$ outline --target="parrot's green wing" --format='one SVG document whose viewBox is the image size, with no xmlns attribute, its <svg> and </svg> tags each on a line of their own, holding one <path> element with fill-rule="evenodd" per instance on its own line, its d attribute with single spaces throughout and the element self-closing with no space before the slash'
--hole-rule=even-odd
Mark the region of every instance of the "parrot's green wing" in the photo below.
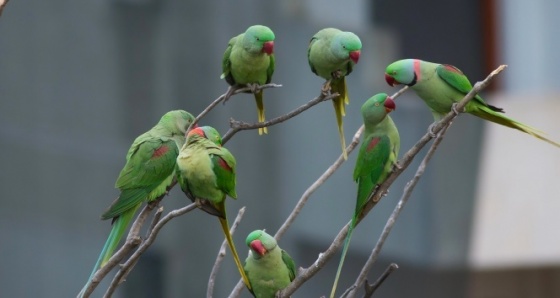
<svg viewBox="0 0 560 298">
<path fill-rule="evenodd" d="M 290 281 L 292 281 L 295 279 L 296 275 L 296 267 L 295 263 L 291 257 L 286 251 L 283 250 L 281 251 L 282 255 L 282 259 L 287 268 L 288 268 L 289 272 Z"/>
<path fill-rule="evenodd" d="M 365 138 L 359 152 L 356 165 L 353 176 L 354 180 L 358 182 L 358 192 L 356 206 L 356 210 L 354 216 L 358 216 L 369 197 L 369 195 L 376 185 L 380 183 L 380 178 L 384 173 L 385 166 L 389 159 L 391 150 L 391 143 L 389 137 L 386 135 L 380 136 L 370 135 Z"/>
<path fill-rule="evenodd" d="M 454 66 L 445 64 L 442 64 L 436 67 L 436 72 L 439 77 L 448 84 L 455 89 L 460 92 L 466 95 L 473 88 L 471 83 L 461 70 Z M 503 112 L 503 110 L 499 108 L 489 105 L 478 95 L 474 96 L 474 101 L 487 107 L 495 111 L 499 112 Z"/>
<path fill-rule="evenodd" d="M 275 57 L 272 53 L 272 55 L 269 55 L 269 57 L 270 61 L 269 66 L 267 70 L 267 75 L 266 84 L 270 83 L 272 79 L 272 76 L 274 72 L 275 68 Z"/>
<path fill-rule="evenodd" d="M 225 51 L 223 56 L 222 63 L 222 73 L 221 78 L 226 80 L 230 85 L 234 85 L 237 83 L 235 83 L 232 75 L 231 74 L 231 60 L 230 60 L 233 47 L 236 42 L 237 36 L 232 38 L 231 38 Z"/>
<path fill-rule="evenodd" d="M 315 42 L 316 40 L 317 42 L 317 37 L 313 36 L 315 37 L 312 37 L 309 43 L 307 54 L 309 66 L 310 66 L 311 70 L 314 74 L 318 75 L 316 70 L 313 64 L 312 65 L 310 58 L 309 60 L 311 49 L 312 47 Z"/>
<path fill-rule="evenodd" d="M 172 174 L 175 166 L 175 161 L 178 155 L 179 150 L 174 140 L 150 139 L 138 144 L 135 148 L 131 148 L 132 151 L 126 164 L 119 176 L 115 186 L 121 190 L 120 196 L 114 201 L 106 212 L 102 214 L 102 219 L 108 219 L 117 216 L 135 206 L 144 200 L 148 194 L 162 183 L 168 176 Z"/>
<path fill-rule="evenodd" d="M 235 189 L 236 180 L 235 179 L 235 168 L 236 162 L 232 154 L 224 147 L 209 150 L 211 155 L 211 159 L 213 164 L 213 170 L 216 176 L 217 187 L 232 198 L 236 199 L 237 197 Z"/>
</svg>

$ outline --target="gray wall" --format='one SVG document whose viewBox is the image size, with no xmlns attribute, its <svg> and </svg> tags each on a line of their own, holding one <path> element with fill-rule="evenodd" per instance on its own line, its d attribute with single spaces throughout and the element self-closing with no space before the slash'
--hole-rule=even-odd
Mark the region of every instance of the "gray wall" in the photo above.
<svg viewBox="0 0 560 298">
<path fill-rule="evenodd" d="M 113 186 L 133 137 L 151 128 L 165 111 L 180 108 L 196 114 L 228 88 L 220 78 L 222 53 L 230 37 L 257 23 L 267 24 L 276 32 L 276 70 L 273 81 L 285 86 L 264 91 L 268 119 L 281 115 L 317 96 L 322 82 L 307 69 L 306 50 L 310 36 L 323 27 L 336 26 L 359 33 L 364 43 L 363 58 L 349 80 L 351 101 L 344 123 L 348 141 L 361 123 L 359 109 L 363 101 L 378 92 L 394 93 L 383 81 L 382 70 L 390 61 L 413 54 L 412 45 L 428 58 L 437 59 L 442 52 L 424 52 L 419 42 L 407 43 L 409 36 L 392 24 L 375 24 L 371 19 L 380 8 L 359 0 L 347 5 L 353 18 L 332 12 L 344 7 L 318 5 L 317 1 L 264 3 L 260 1 L 69 1 L 59 0 L 45 1 L 11 0 L 0 19 L 0 134 L 3 149 L 0 185 L 5 190 L 0 198 L 0 292 L 3 297 L 69 297 L 75 295 L 85 282 L 110 229 L 110 223 L 99 221 L 99 215 L 119 193 Z M 468 239 L 479 128 L 479 122 L 461 116 L 449 134 L 386 245 L 377 270 L 382 270 L 384 262 L 397 261 L 402 267 L 382 289 L 385 297 L 408 296 L 402 284 L 410 284 L 409 291 L 437 294 L 426 285 L 451 283 L 425 273 L 437 268 L 463 268 Z M 324 103 L 298 117 L 269 129 L 269 135 L 259 137 L 256 131 L 241 132 L 227 145 L 238 160 L 238 200 L 227 203 L 231 218 L 241 206 L 249 207 L 234 240 L 245 257 L 244 237 L 251 231 L 262 227 L 275 232 L 303 192 L 340 154 L 332 104 Z M 217 220 L 197 210 L 169 223 L 117 295 L 124 297 L 202 297 L 222 237 Z M 350 218 L 354 207 L 355 185 L 351 178 L 355 157 L 354 153 L 343 167 L 317 191 L 281 243 L 301 266 L 308 266 Z M 376 240 L 406 181 L 414 173 L 410 169 L 395 184 L 391 192 L 356 230 L 341 288 L 349 284 Z M 432 118 L 421 102 L 408 94 L 397 101 L 398 107 L 393 116 L 401 132 L 403 153 L 425 132 Z M 250 95 L 239 95 L 210 113 L 202 122 L 226 132 L 230 117 L 251 122 L 257 120 L 253 99 Z M 314 297 L 328 293 L 337 261 L 303 288 L 296 297 Z M 239 276 L 228 255 L 217 281 L 216 297 L 227 296 Z M 440 51 L 458 54 L 444 56 L 476 79 L 483 76 L 465 60 L 461 60 L 460 42 Z M 163 204 L 168 211 L 188 203 L 176 188 Z M 461 283 L 452 283 L 445 294 L 461 292 Z M 394 5 L 386 11 L 402 12 L 404 8 Z M 430 279 L 419 284 L 417 275 Z"/>
</svg>

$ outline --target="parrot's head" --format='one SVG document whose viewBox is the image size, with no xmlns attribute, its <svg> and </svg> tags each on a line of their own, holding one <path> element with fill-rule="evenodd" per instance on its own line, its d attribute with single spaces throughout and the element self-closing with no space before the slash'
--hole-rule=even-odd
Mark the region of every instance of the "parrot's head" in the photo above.
<svg viewBox="0 0 560 298">
<path fill-rule="evenodd" d="M 170 131 L 175 135 L 184 135 L 189 126 L 193 123 L 195 117 L 189 113 L 183 110 L 176 110 L 165 113 L 162 117 L 158 123 L 163 126 Z"/>
<path fill-rule="evenodd" d="M 331 46 L 332 53 L 338 58 L 343 59 L 350 59 L 354 64 L 358 63 L 360 57 L 362 45 L 361 41 L 357 35 L 351 32 L 340 32 L 334 37 Z"/>
<path fill-rule="evenodd" d="M 274 50 L 274 44 L 275 36 L 272 30 L 266 26 L 260 25 L 255 25 L 248 28 L 245 33 L 243 42 L 245 48 L 250 52 L 256 53 L 261 52 L 269 55 L 273 54 Z"/>
<path fill-rule="evenodd" d="M 390 64 L 386 69 L 385 74 L 385 79 L 387 83 L 391 86 L 402 84 L 409 86 L 415 85 L 419 74 L 417 73 L 420 69 L 420 60 L 414 59 L 406 59 L 402 60 L 399 60 Z"/>
<path fill-rule="evenodd" d="M 251 250 L 254 258 L 259 258 L 265 255 L 270 251 L 274 249 L 277 245 L 276 240 L 272 236 L 268 234 L 263 230 L 255 230 L 249 234 L 246 240 L 246 243 Z"/>
<path fill-rule="evenodd" d="M 188 133 L 187 138 L 189 138 L 192 136 L 196 136 L 204 138 L 209 140 L 216 144 L 216 145 L 221 146 L 222 144 L 222 140 L 221 136 L 218 131 L 214 128 L 210 126 L 202 126 L 198 127 L 198 126 L 194 128 Z"/>
<path fill-rule="evenodd" d="M 380 93 L 375 95 L 370 98 L 362 105 L 361 110 L 363 118 L 364 123 L 369 123 L 374 125 L 380 122 L 391 112 L 396 109 L 395 101 L 385 93 Z"/>
</svg>

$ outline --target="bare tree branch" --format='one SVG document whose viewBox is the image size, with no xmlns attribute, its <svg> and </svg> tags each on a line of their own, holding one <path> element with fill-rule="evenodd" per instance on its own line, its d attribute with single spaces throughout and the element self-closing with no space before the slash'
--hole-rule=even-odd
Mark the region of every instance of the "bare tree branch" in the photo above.
<svg viewBox="0 0 560 298">
<path fill-rule="evenodd" d="M 226 253 L 227 240 L 225 239 L 222 243 L 217 256 L 208 281 L 207 298 L 213 297 L 213 293 L 215 282 L 215 280 L 222 262 L 227 252 Z M 230 234 L 233 235 L 237 227 L 241 221 L 245 213 L 246 207 L 242 207 L 238 212 L 237 216 L 232 225 L 230 229 Z"/>
<path fill-rule="evenodd" d="M 139 235 L 141 227 L 150 213 L 159 203 L 166 194 L 164 194 L 144 207 L 135 220 L 127 236 L 125 243 L 108 261 L 103 267 L 99 268 L 90 281 L 86 284 L 87 286 L 84 290 L 83 297 L 88 298 L 94 290 L 103 279 L 114 267 L 118 265 L 120 261 L 140 244 L 141 242 Z"/>
<path fill-rule="evenodd" d="M 197 116 L 193 122 L 187 130 L 187 132 L 191 130 L 194 125 L 196 124 L 208 113 L 218 104 L 222 101 L 229 95 L 229 96 L 240 93 L 244 92 L 251 91 L 251 87 L 246 87 L 238 88 L 230 86 L 226 92 L 217 98 Z M 257 86 L 256 90 L 260 90 L 270 88 L 278 88 L 283 86 L 279 84 L 271 83 Z"/>
<path fill-rule="evenodd" d="M 453 110 L 431 127 L 431 131 L 427 133 L 404 155 L 398 163 L 398 166 L 394 167 L 392 171 L 384 182 L 375 189 L 363 209 L 362 213 L 359 215 L 357 224 L 361 221 L 385 194 L 389 187 L 396 179 L 410 164 L 414 158 L 425 145 L 434 137 L 432 133 L 438 133 L 452 121 L 457 115 Z M 279 297 L 288 297 L 292 294 L 304 283 L 321 270 L 326 262 L 331 259 L 334 254 L 340 247 L 347 234 L 349 223 L 343 227 L 343 228 L 336 237 L 334 241 L 324 253 L 320 254 L 318 259 L 309 267 L 300 271 L 300 273 L 292 283 L 278 294 Z M 467 103 L 479 92 L 488 85 L 495 76 L 505 69 L 506 65 L 501 65 L 488 76 L 484 81 L 476 83 L 473 88 L 460 102 L 456 104 L 455 109 L 462 112 Z"/>
<path fill-rule="evenodd" d="M 159 232 L 165 224 L 174 218 L 187 213 L 197 208 L 196 203 L 192 203 L 182 208 L 171 211 L 159 221 L 155 225 L 153 229 L 149 234 L 149 237 L 145 240 L 125 263 L 121 267 L 113 279 L 109 287 L 103 297 L 110 297 L 115 291 L 119 284 L 123 282 L 134 266 L 139 258 L 148 248 L 153 243 Z"/>
<path fill-rule="evenodd" d="M 399 268 L 397 264 L 393 263 L 391 263 L 386 269 L 381 276 L 377 279 L 375 283 L 371 285 L 367 283 L 367 279 L 364 286 L 365 288 L 365 294 L 362 298 L 368 298 L 372 296 L 373 294 L 382 283 L 386 280 L 389 275 L 397 269 Z"/>
<path fill-rule="evenodd" d="M 237 121 L 233 119 L 230 119 L 230 128 L 222 138 L 224 143 L 228 140 L 234 135 L 241 130 L 249 130 L 261 128 L 271 126 L 283 122 L 296 116 L 317 104 L 334 98 L 338 96 L 338 93 L 334 93 L 326 95 L 322 93 L 317 97 L 303 105 L 288 113 L 272 119 L 268 121 L 251 124 L 240 121 Z"/>
<path fill-rule="evenodd" d="M 450 121 L 439 133 L 426 155 L 419 166 L 412 180 L 409 181 L 405 187 L 402 197 L 398 202 L 393 212 L 387 221 L 385 226 L 370 256 L 363 267 L 356 281 L 349 292 L 347 297 L 354 297 L 356 294 L 356 289 L 364 282 L 367 277 L 367 275 L 373 266 L 378 257 L 385 242 L 404 206 L 408 201 L 417 183 L 425 171 L 428 164 L 442 140 L 444 135 L 451 124 Z"/>
</svg>

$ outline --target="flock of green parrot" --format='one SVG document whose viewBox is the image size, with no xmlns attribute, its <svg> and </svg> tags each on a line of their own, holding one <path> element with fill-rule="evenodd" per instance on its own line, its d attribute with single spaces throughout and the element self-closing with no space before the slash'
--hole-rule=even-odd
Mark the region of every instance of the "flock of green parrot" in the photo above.
<svg viewBox="0 0 560 298">
<path fill-rule="evenodd" d="M 250 253 L 242 266 L 229 230 L 225 205 L 226 195 L 236 199 L 236 162 L 234 157 L 222 144 L 221 135 L 211 126 L 196 126 L 194 116 L 182 109 L 166 113 L 154 127 L 134 140 L 126 156 L 126 163 L 115 183 L 121 194 L 102 215 L 102 219 L 112 219 L 112 229 L 90 276 L 87 283 L 78 296 L 81 297 L 98 269 L 104 266 L 113 254 L 136 212 L 143 203 L 152 201 L 164 195 L 176 180 L 184 193 L 204 211 L 218 218 L 236 264 L 245 285 L 255 297 L 275 297 L 275 293 L 289 285 L 296 278 L 296 266 L 291 257 L 279 247 L 274 237 L 261 230 L 252 231 L 245 240 Z M 399 134 L 395 124 L 389 115 L 396 107 L 394 100 L 386 94 L 380 93 L 369 98 L 360 108 L 365 128 L 352 179 L 358 184 L 356 203 L 330 296 L 334 296 L 352 233 L 371 194 L 387 177 L 397 163 L 400 144 Z M 345 114 L 345 105 L 349 104 L 346 76 L 350 74 L 360 58 L 362 43 L 356 34 L 326 27 L 311 38 L 307 51 L 309 64 L 312 72 L 326 81 L 321 89 L 323 93 L 339 94 L 333 101 L 343 157 L 347 158 L 342 118 Z M 265 122 L 263 93 L 259 86 L 270 82 L 274 71 L 274 34 L 270 28 L 256 24 L 230 40 L 222 60 L 223 77 L 231 87 L 224 101 L 231 95 L 234 88 L 249 86 L 256 99 L 259 122 Z M 407 59 L 394 62 L 386 68 L 385 79 L 389 85 L 408 85 L 428 105 L 436 122 L 451 111 L 455 111 L 455 105 L 472 89 L 472 85 L 459 69 L 450 65 L 432 63 L 416 59 Z M 559 147 L 559 144 L 547 138 L 539 131 L 503 115 L 503 110 L 487 103 L 477 94 L 465 107 L 465 111 L 479 117 L 526 133 Z M 259 134 L 267 133 L 267 128 L 259 128 Z"/>
</svg>

